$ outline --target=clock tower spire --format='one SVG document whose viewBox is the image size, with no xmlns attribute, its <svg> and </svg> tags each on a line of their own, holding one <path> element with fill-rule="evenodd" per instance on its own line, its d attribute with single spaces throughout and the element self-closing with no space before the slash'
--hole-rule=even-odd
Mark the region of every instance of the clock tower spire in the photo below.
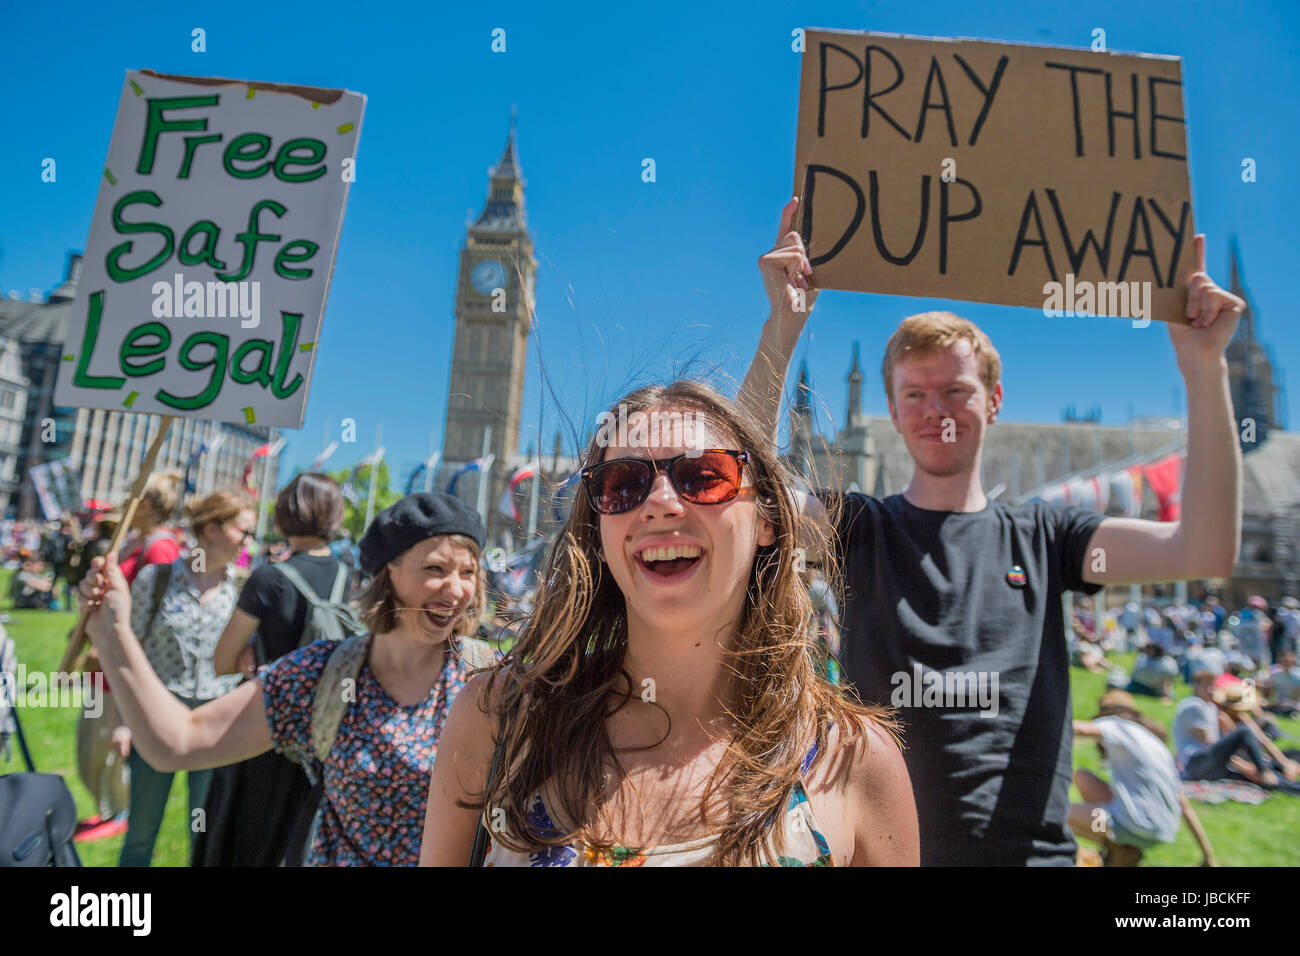
<svg viewBox="0 0 1300 956">
<path fill-rule="evenodd" d="M 488 480 L 489 536 L 500 517 L 493 507 L 517 457 L 528 341 L 533 306 L 536 263 L 526 224 L 523 177 L 518 157 L 513 110 L 508 137 L 500 158 L 490 171 L 486 201 L 476 220 L 468 224 L 465 243 L 461 250 L 455 310 L 455 328 L 443 452 L 444 471 L 481 457 L 487 428 L 492 428 L 488 448 L 495 458 Z M 467 474 L 457 485 L 458 494 L 474 503 L 480 475 Z"/>
</svg>

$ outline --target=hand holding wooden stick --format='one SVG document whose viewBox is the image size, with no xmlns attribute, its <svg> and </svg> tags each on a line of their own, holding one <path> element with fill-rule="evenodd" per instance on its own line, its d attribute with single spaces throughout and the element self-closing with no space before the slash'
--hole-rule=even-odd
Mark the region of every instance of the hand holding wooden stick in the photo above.
<svg viewBox="0 0 1300 956">
<path fill-rule="evenodd" d="M 110 540 L 109 553 L 116 553 L 131 525 L 162 446 L 168 436 L 174 416 L 162 416 L 158 429 L 151 443 L 132 488 L 130 497 L 121 519 Z M 78 621 L 70 633 L 68 643 L 59 667 L 61 673 L 70 673 L 85 644 L 85 627 L 89 611 L 83 604 Z"/>
</svg>

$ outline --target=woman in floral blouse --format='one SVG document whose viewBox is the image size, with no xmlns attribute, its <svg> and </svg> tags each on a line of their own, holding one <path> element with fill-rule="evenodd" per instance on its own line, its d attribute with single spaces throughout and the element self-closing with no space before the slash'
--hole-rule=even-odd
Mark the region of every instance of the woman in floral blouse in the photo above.
<svg viewBox="0 0 1300 956">
<path fill-rule="evenodd" d="M 320 824 L 307 861 L 313 865 L 415 865 L 418 861 L 432 763 L 445 715 L 470 670 L 460 654 L 462 640 L 475 629 L 483 604 L 481 553 L 484 535 L 478 513 L 448 495 L 409 495 L 376 517 L 361 544 L 362 564 L 374 582 L 362 601 L 362 617 L 371 631 L 366 659 L 324 766 Z M 326 662 L 338 642 L 317 641 L 260 669 L 255 680 L 192 712 L 175 701 L 150 666 L 130 622 L 132 602 L 113 555 L 96 560 L 81 589 L 91 609 L 87 629 L 121 698 L 120 705 L 140 749 L 155 765 L 174 770 L 208 768 L 252 757 L 271 749 L 304 757 L 312 753 L 311 724 L 316 693 Z"/>
<path fill-rule="evenodd" d="M 233 690 L 238 678 L 216 676 L 211 659 L 222 627 L 234 608 L 237 597 L 233 561 L 257 522 L 251 499 L 241 491 L 220 491 L 192 503 L 187 510 L 188 522 L 198 544 L 190 557 L 179 557 L 169 563 L 144 565 L 131 586 L 131 629 L 139 636 L 145 657 L 167 691 L 188 708 L 193 708 Z M 128 828 L 118 865 L 149 867 L 174 773 L 155 769 L 134 746 L 127 759 L 131 770 Z M 186 774 L 190 809 L 204 808 L 213 771 L 196 770 Z"/>
</svg>

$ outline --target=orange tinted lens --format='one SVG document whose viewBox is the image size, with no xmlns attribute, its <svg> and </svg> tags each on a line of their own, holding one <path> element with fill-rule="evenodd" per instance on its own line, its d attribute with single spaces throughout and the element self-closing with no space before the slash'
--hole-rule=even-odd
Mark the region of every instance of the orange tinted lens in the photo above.
<svg viewBox="0 0 1300 956">
<path fill-rule="evenodd" d="M 683 458 L 675 465 L 673 477 L 675 485 L 686 500 L 698 504 L 710 504 L 724 502 L 735 496 L 740 486 L 741 464 L 734 456 L 717 452 L 707 452 L 699 456 Z"/>
<path fill-rule="evenodd" d="M 615 461 L 599 466 L 593 470 L 590 483 L 590 493 L 594 510 L 606 514 L 616 514 L 628 511 L 638 506 L 647 497 L 651 483 L 652 472 L 647 464 L 630 461 Z"/>
</svg>

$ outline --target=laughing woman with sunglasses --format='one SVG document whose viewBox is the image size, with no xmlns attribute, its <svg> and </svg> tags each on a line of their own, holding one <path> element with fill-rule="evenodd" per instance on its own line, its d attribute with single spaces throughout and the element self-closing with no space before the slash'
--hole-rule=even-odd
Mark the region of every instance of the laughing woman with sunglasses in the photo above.
<svg viewBox="0 0 1300 956">
<path fill-rule="evenodd" d="M 786 473 L 749 422 L 715 392 L 694 382 L 638 389 L 615 406 L 618 422 L 641 416 L 675 423 L 668 436 L 654 427 L 612 435 L 602 428 L 586 453 L 580 491 L 542 577 L 534 613 L 508 660 L 471 682 L 448 716 L 431 782 L 421 861 L 424 865 L 600 866 L 605 865 L 904 865 L 918 862 L 917 824 L 911 789 L 892 721 L 884 711 L 847 699 L 815 671 L 811 603 L 796 570 L 796 542 L 813 532 L 800 527 Z"/>
</svg>

